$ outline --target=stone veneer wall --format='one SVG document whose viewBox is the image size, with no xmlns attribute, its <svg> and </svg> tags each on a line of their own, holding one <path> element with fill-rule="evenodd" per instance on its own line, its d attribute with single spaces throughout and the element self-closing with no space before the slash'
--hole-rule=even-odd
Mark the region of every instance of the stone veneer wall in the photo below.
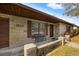
<svg viewBox="0 0 79 59">
<path fill-rule="evenodd" d="M 37 46 L 36 44 L 32 43 L 31 43 L 24 45 L 24 56 L 43 56 L 47 55 L 52 51 L 62 44 L 61 40 L 57 40 L 55 41 L 49 42 L 45 44 Z"/>
<path fill-rule="evenodd" d="M 70 29 L 71 31 L 72 34 L 74 31 L 72 24 Z"/>
<path fill-rule="evenodd" d="M 68 24 L 62 23 L 55 23 L 54 28 L 54 37 L 57 37 L 64 34 L 65 33 L 67 28 L 66 29 L 67 26 L 71 26 L 71 32 L 73 32 L 73 26 Z"/>
<path fill-rule="evenodd" d="M 73 26 L 68 24 L 63 23 L 59 23 L 59 33 L 60 35 L 65 33 L 67 29 L 67 26 L 70 26 L 70 32 L 73 33 Z"/>
<path fill-rule="evenodd" d="M 54 28 L 54 37 L 58 37 L 59 35 L 59 23 L 55 23 Z"/>
<path fill-rule="evenodd" d="M 62 35 L 66 32 L 66 28 L 67 24 L 61 23 L 59 23 L 59 34 Z"/>
<path fill-rule="evenodd" d="M 10 19 L 10 46 L 20 46 L 26 44 L 29 40 L 27 38 L 27 20 L 23 18 L 20 18 L 14 17 Z"/>
<path fill-rule="evenodd" d="M 37 46 L 37 56 L 43 56 L 47 55 L 47 54 L 55 49 L 61 45 L 61 41 L 58 42 L 53 44 L 51 44 L 46 46 L 42 48 L 38 48 Z"/>
</svg>

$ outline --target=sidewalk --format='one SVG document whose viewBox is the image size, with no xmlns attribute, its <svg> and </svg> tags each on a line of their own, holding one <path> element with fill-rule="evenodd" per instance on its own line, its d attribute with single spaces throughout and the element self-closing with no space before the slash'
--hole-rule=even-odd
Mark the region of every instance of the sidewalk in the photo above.
<svg viewBox="0 0 79 59">
<path fill-rule="evenodd" d="M 71 47 L 79 49 L 79 44 L 78 43 L 70 42 L 65 45 L 67 45 Z"/>
</svg>

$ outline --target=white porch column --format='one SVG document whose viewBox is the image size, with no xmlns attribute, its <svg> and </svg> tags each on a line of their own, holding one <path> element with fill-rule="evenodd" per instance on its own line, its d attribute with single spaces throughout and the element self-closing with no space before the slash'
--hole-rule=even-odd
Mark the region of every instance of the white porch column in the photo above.
<svg viewBox="0 0 79 59">
<path fill-rule="evenodd" d="M 62 46 L 64 46 L 65 42 L 65 40 L 63 36 L 59 36 L 58 39 L 59 40 L 63 41 L 62 42 Z"/>
<path fill-rule="evenodd" d="M 48 37 L 50 37 L 50 24 L 48 24 Z"/>
</svg>

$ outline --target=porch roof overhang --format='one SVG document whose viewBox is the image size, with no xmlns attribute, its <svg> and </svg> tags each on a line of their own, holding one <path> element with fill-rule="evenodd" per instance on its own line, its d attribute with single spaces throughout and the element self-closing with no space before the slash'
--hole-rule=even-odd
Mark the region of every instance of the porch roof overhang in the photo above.
<svg viewBox="0 0 79 59">
<path fill-rule="evenodd" d="M 65 21 L 56 17 L 43 12 L 37 10 L 30 7 L 26 6 L 22 4 L 17 3 L 19 4 L 15 3 L 0 3 L 0 13 L 5 13 L 6 14 L 18 16 L 23 17 L 29 18 L 37 20 L 49 22 L 54 23 L 59 23 L 60 22 L 72 25 L 76 26 L 76 25 Z"/>
</svg>

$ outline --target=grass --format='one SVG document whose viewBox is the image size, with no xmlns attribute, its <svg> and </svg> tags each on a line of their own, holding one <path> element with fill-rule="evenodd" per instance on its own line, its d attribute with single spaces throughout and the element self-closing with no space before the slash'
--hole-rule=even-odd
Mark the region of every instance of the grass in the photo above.
<svg viewBox="0 0 79 59">
<path fill-rule="evenodd" d="M 75 36 L 71 38 L 72 42 L 79 43 L 79 35 Z"/>
<path fill-rule="evenodd" d="M 69 46 L 65 45 L 66 46 L 61 46 L 59 47 L 55 50 L 49 53 L 48 56 L 79 56 L 79 49 L 73 48 Z"/>
</svg>

